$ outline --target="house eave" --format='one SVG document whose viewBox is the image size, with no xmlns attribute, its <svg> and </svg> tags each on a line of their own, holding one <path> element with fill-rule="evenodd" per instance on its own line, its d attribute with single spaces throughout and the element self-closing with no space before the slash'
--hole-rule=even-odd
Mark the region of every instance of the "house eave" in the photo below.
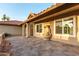
<svg viewBox="0 0 79 59">
<path fill-rule="evenodd" d="M 77 7 L 74 8 L 74 6 L 79 5 L 77 2 L 76 4 L 70 3 L 69 5 L 68 3 L 63 3 L 56 6 L 51 7 L 50 9 L 44 12 L 39 14 L 40 14 L 34 17 L 32 17 L 32 18 L 28 19 L 21 24 L 28 23 L 33 21 L 40 21 L 40 19 L 44 18 L 43 18 L 51 15 L 55 16 L 61 14 L 63 12 L 65 13 L 64 11 L 67 9 L 68 9 L 70 8 L 73 7 L 72 9 L 69 10 L 68 11 L 72 11 L 72 10 L 75 10 L 78 9 Z M 61 13 L 60 12 L 59 10 L 61 10 Z M 44 15 L 47 15 L 47 16 L 44 16 Z M 60 9 L 58 9 L 59 7 Z M 57 10 L 56 12 L 55 10 Z M 50 13 L 49 15 L 48 13 Z M 57 13 L 59 13 L 57 14 Z M 73 8 L 74 8 L 74 9 Z M 58 10 L 57 9 L 58 9 Z M 63 10 L 64 10 L 64 11 Z M 59 11 L 59 12 L 58 12 Z M 48 15 L 47 14 L 48 14 Z"/>
</svg>

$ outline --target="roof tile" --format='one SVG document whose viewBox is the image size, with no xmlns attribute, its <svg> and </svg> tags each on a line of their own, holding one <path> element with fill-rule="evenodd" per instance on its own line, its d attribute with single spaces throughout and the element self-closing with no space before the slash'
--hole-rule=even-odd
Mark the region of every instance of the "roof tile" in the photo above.
<svg viewBox="0 0 79 59">
<path fill-rule="evenodd" d="M 18 26 L 23 22 L 21 21 L 0 21 L 0 25 L 13 25 Z"/>
</svg>

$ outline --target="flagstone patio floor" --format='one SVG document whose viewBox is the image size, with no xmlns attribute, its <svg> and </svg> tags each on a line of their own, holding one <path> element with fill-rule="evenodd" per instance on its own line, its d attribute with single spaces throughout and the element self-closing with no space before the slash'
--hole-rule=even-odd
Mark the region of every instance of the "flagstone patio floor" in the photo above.
<svg viewBox="0 0 79 59">
<path fill-rule="evenodd" d="M 12 46 L 11 52 L 12 51 L 13 52 L 13 56 L 79 56 L 79 47 L 70 45 L 55 41 L 51 41 L 40 39 L 42 38 L 30 37 L 30 38 L 15 36 L 17 37 L 10 37 L 6 39 L 9 40 L 11 42 Z"/>
</svg>

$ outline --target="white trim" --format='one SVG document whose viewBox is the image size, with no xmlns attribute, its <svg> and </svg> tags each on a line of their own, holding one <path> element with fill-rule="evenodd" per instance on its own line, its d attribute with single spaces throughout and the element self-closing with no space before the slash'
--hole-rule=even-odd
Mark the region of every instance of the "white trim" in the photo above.
<svg viewBox="0 0 79 59">
<path fill-rule="evenodd" d="M 54 21 L 54 36 L 55 34 L 55 19 Z"/>
<path fill-rule="evenodd" d="M 76 36 L 76 16 L 73 16 L 74 20 L 73 18 L 74 22 L 73 20 L 74 24 L 74 29 L 73 27 L 74 32 L 73 33 L 75 38 Z"/>
<path fill-rule="evenodd" d="M 76 16 L 71 16 L 69 17 L 63 18 L 55 20 L 54 21 L 54 35 L 61 36 L 65 36 L 76 37 Z M 62 34 L 56 34 L 56 28 L 55 27 L 56 21 L 61 20 L 62 20 L 62 26 L 63 24 L 63 20 L 66 19 L 70 19 L 68 18 L 73 18 L 73 23 L 74 21 L 73 25 L 74 23 L 73 30 L 73 35 L 65 34 L 62 32 Z"/>
</svg>

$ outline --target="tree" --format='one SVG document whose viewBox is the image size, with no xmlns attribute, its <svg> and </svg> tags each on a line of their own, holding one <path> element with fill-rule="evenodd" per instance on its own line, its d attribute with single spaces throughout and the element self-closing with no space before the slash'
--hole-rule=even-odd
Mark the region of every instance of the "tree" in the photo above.
<svg viewBox="0 0 79 59">
<path fill-rule="evenodd" d="M 9 21 L 11 19 L 5 15 L 7 14 L 4 14 L 2 18 L 3 21 Z"/>
<path fill-rule="evenodd" d="M 7 20 L 6 19 L 6 14 L 4 14 L 2 18 L 3 21 Z"/>
</svg>

